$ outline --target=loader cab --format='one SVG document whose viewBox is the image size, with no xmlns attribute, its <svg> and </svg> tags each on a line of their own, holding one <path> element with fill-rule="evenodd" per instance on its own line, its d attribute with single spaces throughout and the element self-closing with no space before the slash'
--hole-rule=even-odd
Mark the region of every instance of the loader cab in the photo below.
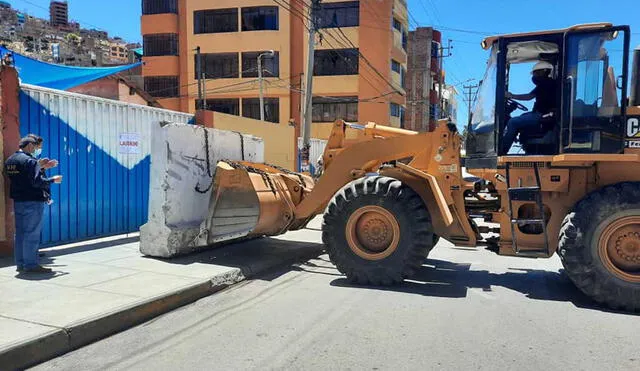
<svg viewBox="0 0 640 371">
<path fill-rule="evenodd" d="M 466 147 L 466 167 L 470 169 L 496 168 L 498 156 L 533 156 L 578 153 L 620 154 L 624 151 L 630 33 L 627 26 L 615 27 L 608 23 L 576 26 L 562 30 L 507 35 L 487 38 L 482 43 L 482 47 L 490 52 L 486 70 L 478 90 L 476 103 L 467 128 Z M 520 131 L 514 145 L 505 151 L 502 144 L 503 136 L 510 119 L 533 109 L 533 102 L 522 102 L 507 98 L 507 93 L 525 94 L 534 89 L 530 72 L 533 64 L 546 61 L 553 66 L 551 76 L 555 90 L 553 111 L 542 113 L 536 124 Z"/>
</svg>

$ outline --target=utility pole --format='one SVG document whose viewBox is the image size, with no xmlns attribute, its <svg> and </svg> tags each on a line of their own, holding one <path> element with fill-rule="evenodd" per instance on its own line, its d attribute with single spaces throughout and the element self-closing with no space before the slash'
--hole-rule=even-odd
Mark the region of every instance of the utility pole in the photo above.
<svg viewBox="0 0 640 371">
<path fill-rule="evenodd" d="M 270 51 L 263 53 L 259 54 L 257 58 L 258 73 L 259 85 L 259 91 L 260 113 L 260 120 L 264 122 L 265 118 L 264 102 L 263 87 L 263 76 L 262 61 L 262 57 L 267 55 L 273 57 L 275 53 L 272 49 Z"/>
<path fill-rule="evenodd" d="M 319 25 L 319 21 L 320 0 L 312 0 L 312 5 L 310 9 L 310 15 L 311 21 L 309 25 L 308 56 L 306 71 L 304 122 L 302 128 L 303 143 L 300 149 L 301 167 L 301 172 L 310 172 L 310 166 L 309 158 L 310 152 L 310 133 L 312 118 L 313 72 L 314 66 L 315 44 L 315 36 Z"/>
<path fill-rule="evenodd" d="M 438 79 L 439 83 L 439 96 L 438 119 L 444 118 L 442 114 L 444 108 L 443 95 L 443 82 L 444 78 L 443 73 L 443 60 L 445 57 L 449 57 L 453 55 L 451 51 L 454 48 L 451 44 L 452 39 L 449 39 L 445 48 L 440 44 L 439 51 L 439 75 Z M 446 49 L 447 55 L 444 54 Z"/>
<path fill-rule="evenodd" d="M 465 94 L 465 100 L 467 104 L 468 108 L 468 124 L 472 123 L 471 122 L 472 110 L 473 103 L 475 102 L 475 98 L 477 97 L 477 89 L 479 88 L 479 84 L 476 84 L 472 85 L 464 85 L 463 88 L 465 91 L 464 96 Z"/>
<path fill-rule="evenodd" d="M 202 71 L 201 50 L 200 46 L 196 46 L 196 71 L 198 90 L 198 94 L 199 104 L 197 104 L 197 109 L 202 109 L 204 101 L 202 83 L 202 79 L 203 75 Z"/>
</svg>

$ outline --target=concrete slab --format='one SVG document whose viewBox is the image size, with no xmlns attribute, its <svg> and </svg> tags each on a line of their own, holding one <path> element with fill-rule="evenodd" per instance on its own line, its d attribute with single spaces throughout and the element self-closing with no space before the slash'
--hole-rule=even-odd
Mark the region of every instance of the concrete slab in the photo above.
<svg viewBox="0 0 640 371">
<path fill-rule="evenodd" d="M 59 330 L 58 328 L 17 320 L 0 316 L 0 329 L 2 329 L 2 336 L 0 336 L 0 351 L 25 341 L 35 338 L 46 336 Z"/>
<path fill-rule="evenodd" d="M 149 214 L 148 222 L 140 228 L 141 234 L 141 250 L 145 255 L 166 258 L 193 252 L 198 249 L 196 238 L 200 232 L 201 224 L 207 219 L 211 188 L 201 192 L 197 191 L 196 184 L 205 189 L 211 182 L 211 176 L 215 171 L 217 162 L 222 159 L 264 162 L 264 142 L 259 138 L 239 133 L 182 124 L 169 124 L 156 129 L 151 141 L 151 156 Z M 210 160 L 208 170 L 206 160 Z"/>
<path fill-rule="evenodd" d="M 122 294 L 116 294 L 94 290 L 75 288 L 29 280 L 17 279 L 0 283 L 0 291 L 4 297 L 0 302 L 0 314 L 11 318 L 39 323 L 51 326 L 62 327 L 79 319 L 94 316 L 106 312 L 112 311 L 121 306 L 132 302 L 134 297 Z"/>
<path fill-rule="evenodd" d="M 203 282 L 205 280 L 198 278 L 192 278 L 149 272 L 139 272 L 133 275 L 128 276 L 89 286 L 89 288 L 96 290 L 139 297 L 151 297 L 178 290 L 188 286 Z"/>
</svg>

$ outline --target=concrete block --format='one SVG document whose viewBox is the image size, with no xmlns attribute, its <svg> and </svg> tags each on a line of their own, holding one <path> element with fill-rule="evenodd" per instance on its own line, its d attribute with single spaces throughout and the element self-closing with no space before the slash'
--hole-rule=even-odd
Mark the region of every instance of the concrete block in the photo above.
<svg viewBox="0 0 640 371">
<path fill-rule="evenodd" d="M 149 213 L 148 223 L 140 228 L 140 252 L 146 255 L 166 258 L 195 251 L 203 248 L 196 240 L 200 231 L 200 226 L 207 216 L 212 182 L 217 162 L 223 159 L 257 162 L 264 162 L 264 144 L 261 138 L 235 132 L 219 130 L 184 124 L 170 124 L 156 127 L 152 136 Z"/>
</svg>

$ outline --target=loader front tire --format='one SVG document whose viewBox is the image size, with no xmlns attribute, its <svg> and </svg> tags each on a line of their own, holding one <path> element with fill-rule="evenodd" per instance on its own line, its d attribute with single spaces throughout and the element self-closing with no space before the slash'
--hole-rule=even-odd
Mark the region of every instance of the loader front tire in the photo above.
<svg viewBox="0 0 640 371">
<path fill-rule="evenodd" d="M 360 284 L 387 285 L 398 283 L 413 275 L 422 264 L 433 247 L 434 236 L 429 213 L 420 196 L 397 179 L 377 176 L 358 179 L 350 183 L 337 193 L 330 203 L 324 216 L 322 237 L 330 258 L 340 272 L 346 275 L 349 281 Z"/>
<path fill-rule="evenodd" d="M 580 290 L 597 302 L 615 309 L 623 309 L 629 311 L 640 311 L 640 183 L 621 183 L 605 187 L 590 194 L 580 201 L 564 219 L 559 236 L 558 253 L 568 276 Z"/>
</svg>

